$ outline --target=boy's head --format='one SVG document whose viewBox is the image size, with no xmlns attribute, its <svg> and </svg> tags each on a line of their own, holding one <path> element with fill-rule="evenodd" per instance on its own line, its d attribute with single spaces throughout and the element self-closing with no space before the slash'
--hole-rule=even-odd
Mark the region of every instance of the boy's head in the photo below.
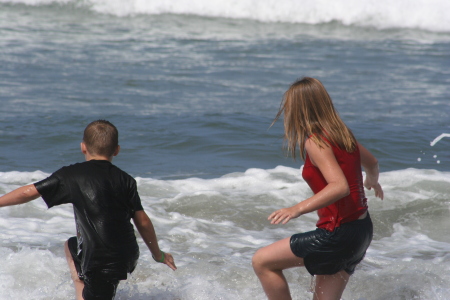
<svg viewBox="0 0 450 300">
<path fill-rule="evenodd" d="M 118 145 L 118 130 L 113 124 L 108 121 L 104 120 L 99 120 L 92 122 L 85 128 L 83 137 L 83 141 L 89 154 L 97 156 L 111 157 L 117 155 Z"/>
</svg>

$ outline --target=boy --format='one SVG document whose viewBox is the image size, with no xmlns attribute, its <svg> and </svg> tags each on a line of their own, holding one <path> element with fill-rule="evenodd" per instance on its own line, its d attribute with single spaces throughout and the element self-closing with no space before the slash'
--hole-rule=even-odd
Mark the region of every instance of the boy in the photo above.
<svg viewBox="0 0 450 300">
<path fill-rule="evenodd" d="M 142 207 L 135 180 L 129 175 L 115 166 L 111 162 L 114 156 L 118 155 L 120 148 L 118 144 L 118 132 L 115 126 L 107 121 L 99 120 L 91 123 L 85 128 L 81 149 L 87 161 L 62 168 L 40 182 L 22 187 L 0 197 L 0 207 L 25 203 L 41 196 L 49 208 L 66 203 L 73 203 L 77 232 L 77 237 L 70 238 L 65 244 L 65 253 L 75 287 L 77 300 L 105 299 L 113 299 L 119 282 L 127 278 L 127 273 L 134 271 L 139 255 L 139 250 L 133 227 L 130 222 L 131 218 L 152 254 L 155 261 L 166 264 L 172 269 L 176 269 L 172 255 L 160 250 L 152 223 Z"/>
</svg>

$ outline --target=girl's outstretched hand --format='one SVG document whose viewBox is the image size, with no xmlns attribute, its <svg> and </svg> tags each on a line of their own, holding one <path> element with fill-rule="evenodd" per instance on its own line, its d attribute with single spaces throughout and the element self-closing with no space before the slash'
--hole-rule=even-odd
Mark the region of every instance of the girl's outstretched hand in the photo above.
<svg viewBox="0 0 450 300">
<path fill-rule="evenodd" d="M 384 197 L 384 193 L 383 190 L 381 186 L 378 182 L 378 180 L 372 180 L 369 176 L 365 178 L 364 185 L 368 190 L 369 190 L 373 189 L 375 193 L 375 196 L 380 198 L 382 201 Z"/>
<path fill-rule="evenodd" d="M 295 207 L 283 208 L 278 210 L 272 213 L 268 218 L 271 222 L 271 224 L 278 224 L 280 223 L 285 224 L 291 219 L 299 217 L 302 214 Z"/>
</svg>

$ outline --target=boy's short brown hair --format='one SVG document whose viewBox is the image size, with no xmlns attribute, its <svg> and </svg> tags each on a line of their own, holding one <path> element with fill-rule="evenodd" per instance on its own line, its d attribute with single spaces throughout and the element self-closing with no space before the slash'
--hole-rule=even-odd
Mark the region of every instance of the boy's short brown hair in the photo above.
<svg viewBox="0 0 450 300">
<path fill-rule="evenodd" d="M 108 121 L 104 120 L 99 120 L 92 122 L 86 127 L 84 131 L 83 140 L 89 153 L 93 155 L 99 155 L 108 157 L 112 157 L 117 149 L 118 145 L 118 130 L 113 124 Z"/>
</svg>

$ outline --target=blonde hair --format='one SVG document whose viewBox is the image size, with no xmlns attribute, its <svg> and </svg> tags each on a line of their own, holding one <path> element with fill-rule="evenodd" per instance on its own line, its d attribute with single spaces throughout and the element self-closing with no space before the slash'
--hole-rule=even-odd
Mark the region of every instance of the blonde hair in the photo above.
<svg viewBox="0 0 450 300">
<path fill-rule="evenodd" d="M 87 149 L 91 154 L 96 155 L 100 155 L 108 157 L 112 157 L 117 149 L 118 145 L 118 130 L 113 124 L 108 121 L 104 120 L 99 120 L 89 123 L 84 131 L 83 140 L 85 144 Z"/>
<path fill-rule="evenodd" d="M 277 121 L 283 112 L 284 114 L 284 136 L 287 148 L 295 160 L 296 154 L 296 148 L 298 144 L 301 158 L 305 161 L 305 142 L 309 138 L 317 145 L 321 148 L 329 147 L 329 143 L 351 153 L 356 149 L 357 145 L 356 139 L 351 131 L 344 123 L 335 109 L 331 99 L 323 84 L 316 78 L 305 77 L 293 83 L 285 93 L 278 112 L 273 123 Z"/>
</svg>

